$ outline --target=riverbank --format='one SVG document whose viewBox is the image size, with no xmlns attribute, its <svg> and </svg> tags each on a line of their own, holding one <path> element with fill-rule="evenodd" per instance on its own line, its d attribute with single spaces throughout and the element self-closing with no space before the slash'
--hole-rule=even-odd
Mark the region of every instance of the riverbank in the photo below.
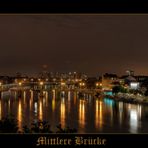
<svg viewBox="0 0 148 148">
<path fill-rule="evenodd" d="M 108 97 L 116 101 L 121 101 L 127 103 L 137 104 L 148 105 L 148 97 L 146 96 L 145 96 L 138 94 L 134 95 L 136 94 L 122 93 L 118 93 L 118 94 L 110 96 L 111 95 L 105 95 L 105 97 Z"/>
</svg>

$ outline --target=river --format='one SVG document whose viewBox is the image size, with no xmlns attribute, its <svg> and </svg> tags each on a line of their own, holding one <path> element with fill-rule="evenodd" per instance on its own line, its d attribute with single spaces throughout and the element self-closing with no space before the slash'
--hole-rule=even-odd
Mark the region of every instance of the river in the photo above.
<svg viewBox="0 0 148 148">
<path fill-rule="evenodd" d="M 8 115 L 12 114 L 18 121 L 19 130 L 21 131 L 23 126 L 26 125 L 31 128 L 31 123 L 36 122 L 40 120 L 49 122 L 52 131 L 56 131 L 56 127 L 60 122 L 63 127 L 77 128 L 78 133 L 148 133 L 148 106 L 144 105 L 125 103 L 121 102 L 117 102 L 109 98 L 94 98 L 89 94 L 85 94 L 84 98 L 79 98 L 78 92 L 74 91 L 58 91 L 54 90 L 48 91 L 43 92 L 45 96 L 40 97 L 38 93 L 34 91 L 28 90 L 30 91 L 23 91 L 21 97 L 14 91 L 7 93 L 2 93 L 2 97 L 0 99 L 0 120 Z"/>
</svg>

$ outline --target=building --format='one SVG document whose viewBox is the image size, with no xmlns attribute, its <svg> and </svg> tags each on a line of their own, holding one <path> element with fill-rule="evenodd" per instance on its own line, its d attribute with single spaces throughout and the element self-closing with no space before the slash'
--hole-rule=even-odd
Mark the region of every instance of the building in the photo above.
<svg viewBox="0 0 148 148">
<path fill-rule="evenodd" d="M 118 76 L 116 74 L 112 74 L 106 73 L 102 76 L 102 89 L 107 90 L 111 90 L 114 85 L 114 83 L 118 81 Z"/>
</svg>

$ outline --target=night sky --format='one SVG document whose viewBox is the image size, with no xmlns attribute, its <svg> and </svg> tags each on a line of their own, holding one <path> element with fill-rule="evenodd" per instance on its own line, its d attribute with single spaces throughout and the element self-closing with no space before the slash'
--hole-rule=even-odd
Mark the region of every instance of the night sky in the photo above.
<svg viewBox="0 0 148 148">
<path fill-rule="evenodd" d="M 84 15 L 0 15 L 0 75 L 13 75 L 19 72 L 30 75 L 32 75 L 42 71 L 42 65 L 48 65 L 47 70 L 55 72 L 64 72 L 75 71 L 82 72 L 90 76 L 96 76 L 107 72 L 110 73 L 115 73 L 119 75 L 125 74 L 126 69 L 134 70 L 135 74 L 148 75 L 148 15 L 88 15 Z"/>
</svg>

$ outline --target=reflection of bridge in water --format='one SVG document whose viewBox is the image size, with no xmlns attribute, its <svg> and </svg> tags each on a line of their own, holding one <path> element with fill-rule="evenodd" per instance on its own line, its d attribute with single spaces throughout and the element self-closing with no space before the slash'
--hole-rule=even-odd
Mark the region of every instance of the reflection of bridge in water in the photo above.
<svg viewBox="0 0 148 148">
<path fill-rule="evenodd" d="M 76 85 L 69 85 L 63 86 L 59 83 L 46 82 L 43 84 L 42 84 L 38 82 L 28 82 L 30 83 L 26 83 L 18 84 L 20 83 L 16 84 L 18 83 L 11 84 L 7 84 L 1 85 L 0 90 L 0 95 L 3 92 L 7 92 L 16 91 L 21 97 L 21 93 L 24 91 L 28 90 L 33 91 L 37 91 L 40 95 L 40 97 L 43 97 L 43 92 L 46 91 L 50 91 L 54 89 L 55 90 L 60 92 L 61 90 L 61 92 L 65 91 L 66 92 L 70 91 L 74 91 L 78 93 L 79 94 L 83 94 L 82 97 L 84 97 L 90 95 L 96 97 L 98 97 L 104 94 L 105 91 L 107 91 L 109 90 L 95 89 L 79 88 L 74 86 Z"/>
</svg>

